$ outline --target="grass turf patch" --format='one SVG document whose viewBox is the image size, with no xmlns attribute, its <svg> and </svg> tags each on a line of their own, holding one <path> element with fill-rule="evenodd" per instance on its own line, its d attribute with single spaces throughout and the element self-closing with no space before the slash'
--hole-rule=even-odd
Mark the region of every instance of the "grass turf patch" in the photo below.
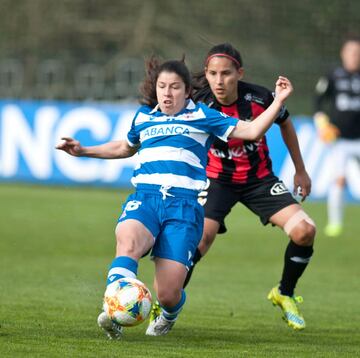
<svg viewBox="0 0 360 358">
<path fill-rule="evenodd" d="M 186 305 L 171 333 L 164 337 L 148 337 L 144 335 L 146 324 L 126 330 L 122 341 L 108 341 L 97 326 L 96 319 L 100 310 L 107 269 L 114 255 L 114 226 L 128 192 L 117 190 L 9 185 L 3 183 L 0 187 L 0 251 L 1 255 L 0 270 L 0 357 L 107 357 L 111 356 L 146 357 L 310 357 L 351 357 L 360 355 L 359 317 L 360 313 L 358 266 L 358 254 L 360 250 L 360 207 L 352 204 L 347 207 L 344 234 L 339 238 L 326 238 L 322 233 L 326 218 L 325 204 L 319 203 L 307 203 L 304 208 L 316 221 L 318 228 L 314 257 L 298 285 L 296 293 L 304 296 L 304 302 L 300 307 L 307 322 L 307 328 L 302 332 L 294 332 L 282 322 L 280 309 L 273 307 L 266 299 L 267 292 L 279 281 L 287 238 L 278 228 L 262 227 L 257 217 L 238 204 L 227 220 L 228 232 L 218 237 L 210 252 L 197 266 L 187 291 L 188 297 Z M 147 257 L 140 261 L 138 277 L 152 289 L 153 264 Z"/>
</svg>

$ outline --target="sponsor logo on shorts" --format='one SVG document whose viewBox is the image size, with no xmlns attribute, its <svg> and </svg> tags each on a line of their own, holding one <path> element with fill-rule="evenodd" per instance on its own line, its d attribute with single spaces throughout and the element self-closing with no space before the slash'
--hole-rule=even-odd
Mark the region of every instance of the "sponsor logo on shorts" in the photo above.
<svg viewBox="0 0 360 358">
<path fill-rule="evenodd" d="M 273 185 L 270 190 L 270 194 L 274 196 L 277 195 L 281 195 L 289 192 L 284 183 L 280 182 L 278 182 Z"/>
</svg>

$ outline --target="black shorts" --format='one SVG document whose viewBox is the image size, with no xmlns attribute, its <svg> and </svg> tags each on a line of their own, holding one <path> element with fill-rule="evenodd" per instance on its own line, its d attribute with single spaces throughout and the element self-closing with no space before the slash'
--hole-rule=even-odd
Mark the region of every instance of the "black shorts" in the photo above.
<svg viewBox="0 0 360 358">
<path fill-rule="evenodd" d="M 221 183 L 215 179 L 210 179 L 210 185 L 208 191 L 207 200 L 204 206 L 206 218 L 212 219 L 220 223 L 219 233 L 223 233 L 227 231 L 224 221 L 225 217 L 229 214 L 234 205 L 238 202 L 243 204 L 260 218 L 261 222 L 265 225 L 269 223 L 269 218 L 282 209 L 290 205 L 298 203 L 286 187 L 283 182 L 274 175 L 270 175 L 254 183 L 248 184 L 227 184 Z"/>
</svg>

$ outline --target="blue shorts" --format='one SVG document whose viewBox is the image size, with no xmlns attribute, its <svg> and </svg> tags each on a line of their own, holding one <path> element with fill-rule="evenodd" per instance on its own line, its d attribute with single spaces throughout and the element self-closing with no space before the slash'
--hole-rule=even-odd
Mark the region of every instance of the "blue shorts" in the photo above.
<svg viewBox="0 0 360 358">
<path fill-rule="evenodd" d="M 197 247 L 201 239 L 203 231 L 204 215 L 203 207 L 197 201 L 197 191 L 178 188 L 172 188 L 165 190 L 165 194 L 160 191 L 161 186 L 157 185 L 142 184 L 138 184 L 136 192 L 130 195 L 123 207 L 123 211 L 117 222 L 122 222 L 128 219 L 134 219 L 139 221 L 151 232 L 155 239 L 151 254 L 152 256 L 177 261 L 189 268 L 192 264 L 192 258 Z"/>
</svg>

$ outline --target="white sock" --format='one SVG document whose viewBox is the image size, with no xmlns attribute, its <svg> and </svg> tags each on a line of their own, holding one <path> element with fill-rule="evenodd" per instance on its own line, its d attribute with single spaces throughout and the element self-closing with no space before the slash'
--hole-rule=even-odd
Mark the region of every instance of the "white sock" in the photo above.
<svg viewBox="0 0 360 358">
<path fill-rule="evenodd" d="M 329 191 L 327 204 L 328 206 L 328 223 L 332 225 L 341 225 L 343 221 L 343 209 L 344 211 L 343 195 L 344 187 L 340 186 L 335 183 L 330 187 Z"/>
</svg>

